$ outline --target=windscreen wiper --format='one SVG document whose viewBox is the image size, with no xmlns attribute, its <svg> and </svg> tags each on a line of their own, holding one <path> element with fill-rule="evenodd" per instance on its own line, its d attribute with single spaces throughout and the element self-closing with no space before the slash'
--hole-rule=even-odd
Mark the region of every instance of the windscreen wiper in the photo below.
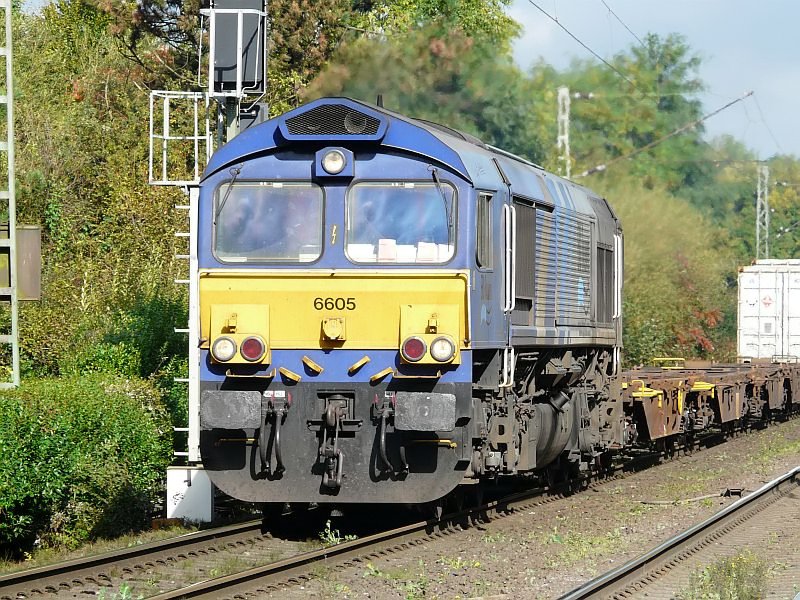
<svg viewBox="0 0 800 600">
<path fill-rule="evenodd" d="M 224 195 L 220 202 L 218 207 L 214 214 L 214 225 L 216 225 L 217 218 L 221 213 L 228 199 L 233 186 L 237 179 L 241 171 L 241 165 L 236 167 L 232 167 L 229 171 L 232 177 L 227 187 Z"/>
<path fill-rule="evenodd" d="M 447 222 L 447 243 L 450 247 L 452 239 L 452 231 L 454 226 L 451 205 L 451 203 L 449 203 L 439 177 L 437 167 L 429 166 L 435 185 L 442 199 L 444 206 Z"/>
</svg>

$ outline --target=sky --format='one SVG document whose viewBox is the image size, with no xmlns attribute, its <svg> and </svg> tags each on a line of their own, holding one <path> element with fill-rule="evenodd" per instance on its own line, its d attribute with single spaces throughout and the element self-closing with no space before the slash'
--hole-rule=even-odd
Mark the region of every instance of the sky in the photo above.
<svg viewBox="0 0 800 600">
<path fill-rule="evenodd" d="M 800 158 L 800 49 L 800 1 L 793 0 L 604 0 L 532 0 L 541 8 L 554 17 L 576 37 L 606 60 L 638 43 L 648 32 L 664 36 L 671 33 L 682 34 L 692 51 L 702 59 L 699 74 L 708 89 L 699 96 L 706 115 L 752 89 L 754 96 L 736 104 L 705 122 L 706 138 L 729 133 L 763 159 L 779 154 L 790 154 Z M 536 8 L 531 0 L 514 0 L 507 13 L 524 27 L 524 33 L 514 46 L 515 61 L 526 71 L 540 58 L 557 68 L 566 68 L 573 58 L 593 60 L 603 65 L 555 23 Z"/>
</svg>

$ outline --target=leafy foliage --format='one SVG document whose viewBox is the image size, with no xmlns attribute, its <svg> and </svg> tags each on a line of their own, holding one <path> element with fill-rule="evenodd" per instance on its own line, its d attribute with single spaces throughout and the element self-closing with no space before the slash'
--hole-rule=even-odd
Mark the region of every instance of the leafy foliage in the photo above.
<svg viewBox="0 0 800 600">
<path fill-rule="evenodd" d="M 362 27 L 365 32 L 372 33 L 380 32 L 387 36 L 400 36 L 417 28 L 422 24 L 439 23 L 443 31 L 458 30 L 481 43 L 486 43 L 495 47 L 498 55 L 506 55 L 510 49 L 510 41 L 520 33 L 520 26 L 503 12 L 504 6 L 510 5 L 510 0 L 403 0 L 390 2 L 386 0 L 368 1 L 354 2 L 354 22 Z"/>
<path fill-rule="evenodd" d="M 146 525 L 153 501 L 159 491 L 170 454 L 167 417 L 155 388 L 140 380 L 94 375 L 27 382 L 20 389 L 0 393 L 0 552 L 13 553 L 29 549 L 34 542 L 44 546 L 72 546 L 89 539 L 114 535 Z"/>
<path fill-rule="evenodd" d="M 681 127 L 701 117 L 701 103 L 691 97 L 704 87 L 696 75 L 701 60 L 692 54 L 684 38 L 674 34 L 663 38 L 650 33 L 644 40 L 645 47 L 636 46 L 615 56 L 611 62 L 620 74 L 591 61 L 576 61 L 562 74 L 545 65 L 534 66 L 532 76 L 535 86 L 548 100 L 546 108 L 551 114 L 540 114 L 543 123 L 548 125 L 547 139 L 556 139 L 554 112 L 556 104 L 555 91 L 560 86 L 567 86 L 572 94 L 581 95 L 571 103 L 571 149 L 574 162 L 572 172 L 581 172 L 626 156 L 659 140 Z M 629 163 L 615 163 L 614 172 L 628 172 L 640 178 L 649 187 L 664 186 L 672 192 L 685 185 L 691 186 L 702 180 L 704 173 L 695 161 L 703 156 L 706 146 L 701 139 L 702 125 L 654 146 Z M 555 169 L 558 165 L 552 161 L 548 165 Z"/>
<path fill-rule="evenodd" d="M 147 96 L 138 84 L 138 67 L 120 56 L 112 36 L 106 32 L 106 16 L 82 2 L 60 2 L 46 6 L 40 15 L 27 15 L 19 21 L 17 36 L 27 40 L 16 55 L 19 123 L 18 182 L 19 221 L 43 224 L 44 290 L 42 302 L 23 306 L 21 333 L 24 363 L 29 373 L 52 374 L 88 367 L 89 371 L 104 370 L 116 360 L 119 374 L 149 376 L 179 344 L 170 328 L 185 314 L 185 302 L 172 281 L 181 265 L 174 264 L 174 233 L 180 226 L 172 205 L 181 198 L 170 191 L 147 186 Z M 39 92 L 48 89 L 48 111 L 42 111 Z"/>
<path fill-rule="evenodd" d="M 457 29 L 446 36 L 441 36 L 441 23 L 435 23 L 410 33 L 400 40 L 364 38 L 342 46 L 335 58 L 308 88 L 305 98 L 346 95 L 374 103 L 377 94 L 381 93 L 388 108 L 411 116 L 445 124 L 480 137 L 486 141 L 536 161 L 543 155 L 535 134 L 531 130 L 532 90 L 523 76 L 507 57 L 497 56 Z"/>
<path fill-rule="evenodd" d="M 705 358 L 731 359 L 733 352 L 730 326 L 735 327 L 735 290 L 729 285 L 728 270 L 732 268 L 733 260 L 726 250 L 714 242 L 721 237 L 720 230 L 687 203 L 662 191 L 649 190 L 630 180 L 623 180 L 605 190 L 624 225 L 625 237 L 624 343 L 626 360 L 633 364 L 648 363 L 655 355 L 700 356 Z"/>
</svg>

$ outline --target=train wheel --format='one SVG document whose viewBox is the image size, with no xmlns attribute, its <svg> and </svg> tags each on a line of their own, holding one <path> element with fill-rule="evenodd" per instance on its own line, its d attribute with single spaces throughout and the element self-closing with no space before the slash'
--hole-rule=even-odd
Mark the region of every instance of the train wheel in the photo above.
<svg viewBox="0 0 800 600">
<path fill-rule="evenodd" d="M 289 511 L 289 507 L 288 503 L 265 503 L 261 505 L 262 521 L 261 530 L 263 534 L 269 534 L 277 530 L 282 523 L 284 514 Z"/>
<path fill-rule="evenodd" d="M 467 491 L 468 503 L 469 508 L 478 508 L 484 505 L 485 499 L 485 493 L 486 489 L 484 480 L 480 480 L 477 484 L 470 486 L 470 489 Z M 488 521 L 488 518 L 485 511 L 480 511 L 473 514 L 471 518 L 472 523 L 475 524 Z"/>
</svg>

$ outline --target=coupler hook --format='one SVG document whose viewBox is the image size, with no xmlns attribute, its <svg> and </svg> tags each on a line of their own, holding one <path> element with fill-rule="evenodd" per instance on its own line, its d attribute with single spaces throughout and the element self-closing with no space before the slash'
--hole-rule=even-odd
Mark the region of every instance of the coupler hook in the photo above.
<svg viewBox="0 0 800 600">
<path fill-rule="evenodd" d="M 401 445 L 399 448 L 401 463 L 401 467 L 399 471 L 396 470 L 388 457 L 386 445 L 386 431 L 388 419 L 394 415 L 394 411 L 390 403 L 385 403 L 378 411 L 380 418 L 379 429 L 380 427 L 379 440 L 379 454 L 382 462 L 386 470 L 396 475 L 403 475 L 408 473 L 409 468 L 405 456 L 405 448 Z"/>
<path fill-rule="evenodd" d="M 344 453 L 338 448 L 339 434 L 341 420 L 345 413 L 346 409 L 342 406 L 335 403 L 330 403 L 327 408 L 325 414 L 325 426 L 323 429 L 323 443 L 320 450 L 320 458 L 324 459 L 326 469 L 323 475 L 323 486 L 335 490 L 340 488 L 342 484 L 343 472 L 343 465 Z M 329 428 L 333 430 L 333 439 L 332 443 L 329 442 L 328 433 Z"/>
<path fill-rule="evenodd" d="M 282 458 L 281 437 L 281 429 L 282 423 L 288 413 L 289 401 L 272 398 L 268 401 L 262 420 L 263 424 L 260 430 L 259 441 L 259 452 L 263 468 L 265 469 L 268 474 L 278 475 L 282 474 L 285 470 Z M 276 468 L 272 471 L 272 458 L 267 451 L 269 441 L 267 431 L 267 423 L 272 420 L 273 443 L 275 452 L 276 464 Z"/>
</svg>

